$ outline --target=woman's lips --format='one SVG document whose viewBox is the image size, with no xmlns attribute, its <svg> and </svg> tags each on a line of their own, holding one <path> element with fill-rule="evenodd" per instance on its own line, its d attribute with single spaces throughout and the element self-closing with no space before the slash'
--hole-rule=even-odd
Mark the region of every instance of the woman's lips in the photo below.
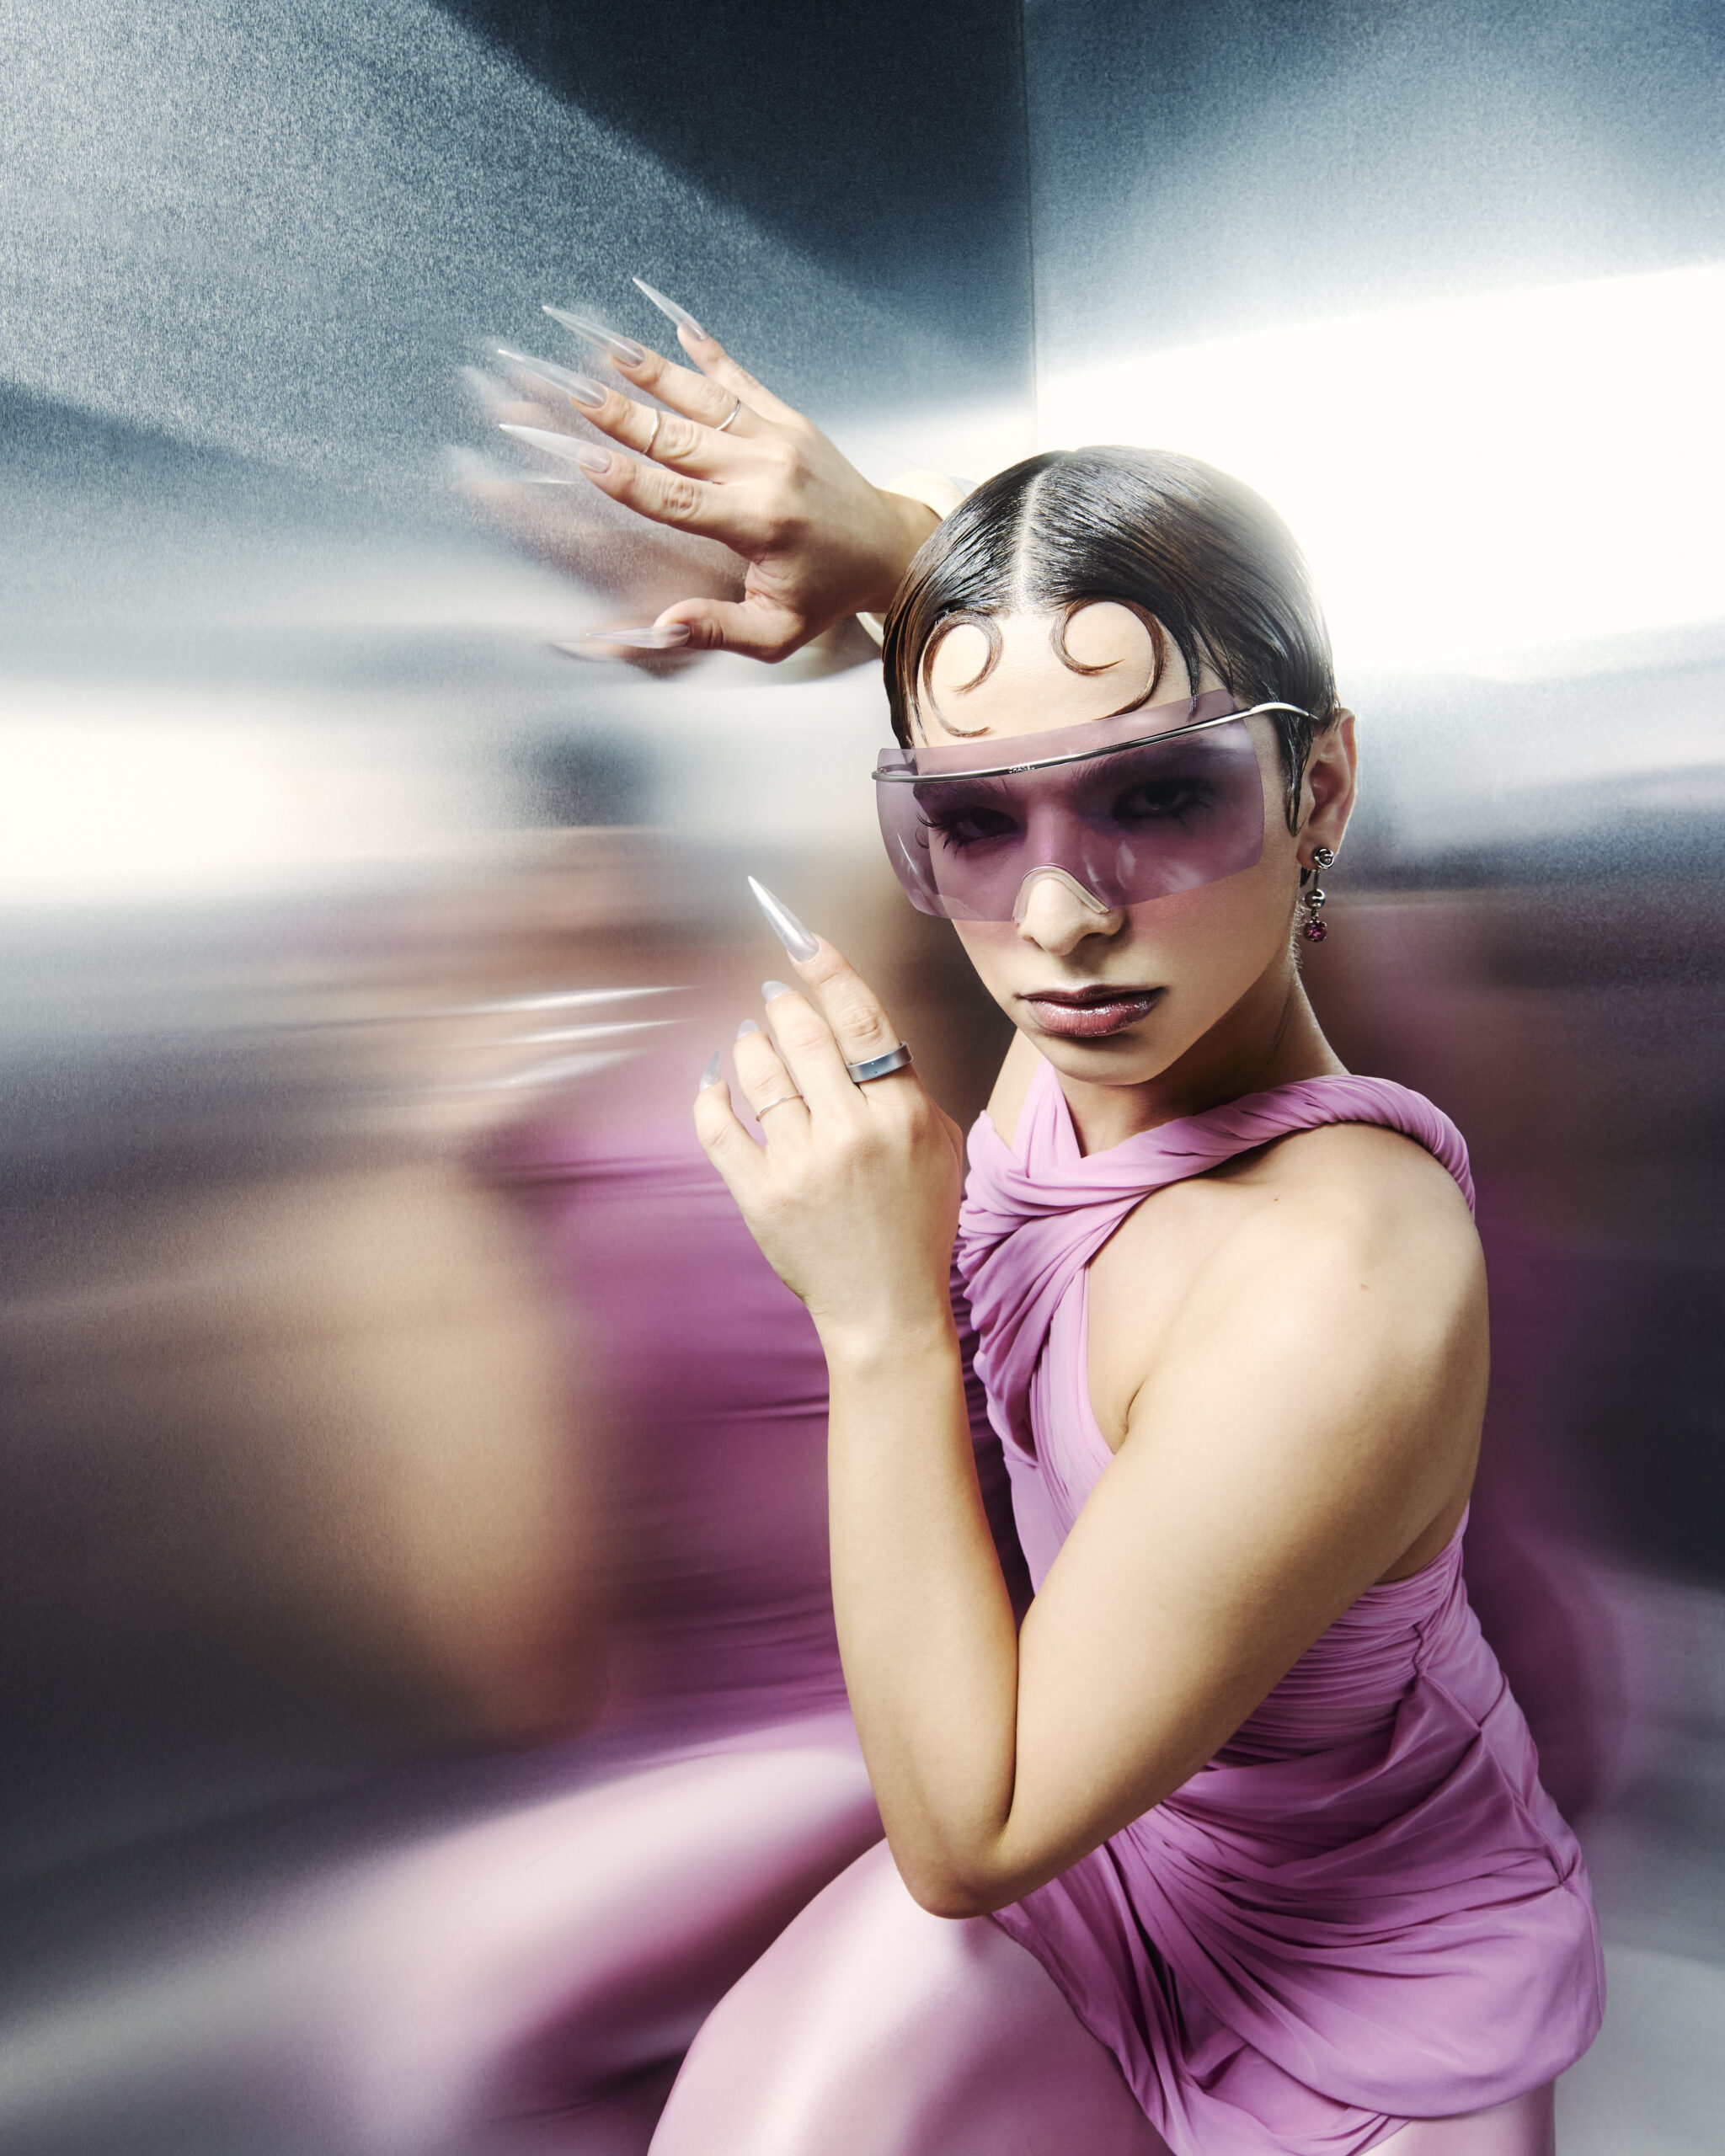
<svg viewBox="0 0 1725 2156">
<path fill-rule="evenodd" d="M 1163 993 L 1160 988 L 1115 988 L 1111 986 L 1073 992 L 1061 991 L 1031 992 L 1020 999 L 1033 1011 L 1041 1031 L 1059 1037 L 1081 1039 L 1103 1038 L 1146 1017 Z"/>
</svg>

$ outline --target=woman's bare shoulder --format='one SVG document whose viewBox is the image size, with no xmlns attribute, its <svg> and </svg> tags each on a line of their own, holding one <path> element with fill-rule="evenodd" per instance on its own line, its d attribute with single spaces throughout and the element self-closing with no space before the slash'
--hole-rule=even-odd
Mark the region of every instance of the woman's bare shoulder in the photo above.
<svg viewBox="0 0 1725 2156">
<path fill-rule="evenodd" d="M 1092 1267 L 1091 1369 L 1097 1414 L 1113 1444 L 1124 1432 L 1129 1406 L 1149 1372 L 1175 1352 L 1227 1356 L 1237 1344 L 1289 1329 L 1289 1352 L 1296 1358 L 1370 1345 L 1359 1329 L 1361 1313 L 1369 1309 L 1375 1322 L 1365 1329 L 1393 1353 L 1397 1342 L 1416 1359 L 1483 1325 L 1483 1265 L 1470 1212 L 1449 1173 L 1418 1143 L 1378 1126 L 1345 1124 L 1300 1132 L 1154 1196 L 1134 1213 Z"/>
<path fill-rule="evenodd" d="M 1205 1257 L 1189 1276 L 1188 1316 L 1204 1310 L 1215 1326 L 1253 1328 L 1285 1321 L 1292 1303 L 1300 1337 L 1328 1357 L 1367 1354 L 1418 1362 L 1482 1331 L 1485 1310 L 1483 1262 L 1470 1209 L 1448 1171 L 1417 1142 L 1380 1126 L 1344 1123 L 1291 1134 L 1225 1171 L 1216 1194 L 1218 1215 Z M 1360 1318 L 1369 1310 L 1375 1321 L 1360 1331 Z"/>
<path fill-rule="evenodd" d="M 1478 1244 L 1469 1209 L 1450 1173 L 1423 1145 L 1397 1131 L 1375 1124 L 1348 1122 L 1295 1132 L 1219 1171 L 1218 1178 L 1257 1201 L 1248 1209 L 1269 1228 L 1296 1223 L 1312 1233 L 1370 1239 L 1379 1235 L 1427 1234 L 1472 1251 Z"/>
<path fill-rule="evenodd" d="M 1285 1486 L 1289 1500 L 1354 1516 L 1370 1550 L 1373 1578 L 1397 1578 L 1428 1562 L 1453 1532 L 1471 1483 L 1489 1364 L 1484 1267 L 1467 1205 L 1443 1166 L 1414 1142 L 1377 1126 L 1342 1125 L 1300 1133 L 1162 1194 L 1176 1202 L 1156 1219 L 1161 1195 L 1144 1205 L 1092 1274 L 1089 1360 L 1092 1409 L 1107 1444 L 1118 1453 L 1141 1433 L 1151 1460 L 1168 1459 L 1164 1433 L 1201 1426 L 1210 1468 L 1247 1486 Z"/>
</svg>

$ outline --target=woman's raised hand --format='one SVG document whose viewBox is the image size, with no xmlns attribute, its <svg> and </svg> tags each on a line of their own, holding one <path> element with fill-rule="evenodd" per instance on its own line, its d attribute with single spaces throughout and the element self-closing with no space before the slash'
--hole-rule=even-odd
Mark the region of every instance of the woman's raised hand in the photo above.
<svg viewBox="0 0 1725 2156">
<path fill-rule="evenodd" d="M 963 1177 L 963 1139 L 958 1126 L 932 1099 L 911 1065 L 857 1085 L 845 1067 L 889 1053 L 900 1039 L 869 987 L 830 943 L 809 936 L 789 917 L 811 954 L 790 958 L 805 990 L 769 981 L 763 988 L 769 1033 L 745 1019 L 734 1055 L 741 1091 L 763 1134 L 758 1142 L 739 1119 L 714 1056 L 694 1105 L 697 1131 L 769 1262 L 809 1308 L 826 1346 L 870 1358 L 951 1327 L 948 1280 Z"/>
<path fill-rule="evenodd" d="M 578 375 L 554 382 L 520 360 L 510 369 L 537 400 L 570 407 L 628 455 L 574 437 L 563 457 L 577 464 L 593 487 L 652 522 L 724 544 L 748 564 L 741 600 L 694 596 L 663 609 L 649 632 L 617 639 L 650 648 L 724 649 L 772 662 L 788 656 L 815 635 L 857 612 L 884 611 L 911 557 L 938 520 L 924 504 L 872 486 L 812 424 L 745 372 L 699 325 L 677 310 L 679 342 L 694 368 L 681 366 L 598 324 L 547 309 L 601 352 L 614 371 L 666 408 L 658 409 Z"/>
</svg>

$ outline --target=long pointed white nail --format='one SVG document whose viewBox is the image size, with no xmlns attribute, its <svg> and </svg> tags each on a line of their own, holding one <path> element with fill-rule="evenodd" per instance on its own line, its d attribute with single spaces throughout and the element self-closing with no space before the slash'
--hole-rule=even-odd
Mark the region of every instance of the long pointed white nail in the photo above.
<svg viewBox="0 0 1725 2156">
<path fill-rule="evenodd" d="M 714 1052 L 703 1069 L 697 1091 L 703 1091 L 718 1083 L 720 1077 L 722 1061 L 720 1052 Z"/>
<path fill-rule="evenodd" d="M 692 314 L 639 277 L 633 277 L 632 281 L 653 305 L 680 328 L 686 329 L 696 339 L 708 342 L 708 334 Z"/>
<path fill-rule="evenodd" d="M 569 396 L 579 405 L 595 409 L 604 403 L 608 393 L 602 385 L 585 376 L 563 368 L 554 363 L 499 346 L 496 353 L 529 376 Z"/>
<path fill-rule="evenodd" d="M 574 334 L 599 346 L 604 352 L 629 366 L 638 366 L 647 356 L 645 349 L 634 341 L 614 333 L 599 323 L 547 304 L 542 306 L 542 311 Z"/>
<path fill-rule="evenodd" d="M 553 456 L 576 463 L 584 470 L 597 475 L 609 471 L 612 460 L 610 453 L 590 443 L 553 430 L 501 423 L 499 430 L 522 440 Z"/>
<path fill-rule="evenodd" d="M 687 624 L 593 630 L 583 633 L 583 640 L 622 645 L 644 649 L 675 649 L 687 643 L 691 633 Z"/>
<path fill-rule="evenodd" d="M 747 879 L 750 889 L 766 919 L 793 958 L 803 963 L 814 957 L 819 947 L 818 941 L 776 895 L 757 879 L 750 875 Z"/>
</svg>

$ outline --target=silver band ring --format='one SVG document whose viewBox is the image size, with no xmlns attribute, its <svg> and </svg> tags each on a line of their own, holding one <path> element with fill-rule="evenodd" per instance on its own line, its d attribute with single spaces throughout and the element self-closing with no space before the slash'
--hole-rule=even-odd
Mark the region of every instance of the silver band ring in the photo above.
<svg viewBox="0 0 1725 2156">
<path fill-rule="evenodd" d="M 798 1091 L 792 1091 L 761 1106 L 754 1111 L 757 1121 L 777 1107 L 794 1102 L 801 1102 L 805 1097 Z"/>
<path fill-rule="evenodd" d="M 742 400 L 738 398 L 731 410 L 724 421 L 718 424 L 713 431 L 723 434 L 729 430 L 742 408 Z"/>
<path fill-rule="evenodd" d="M 901 1042 L 897 1047 L 877 1057 L 854 1063 L 846 1062 L 846 1067 L 848 1076 L 859 1086 L 895 1072 L 910 1065 L 913 1059 L 910 1046 Z"/>
<path fill-rule="evenodd" d="M 663 410 L 654 410 L 653 429 L 642 453 L 649 458 L 653 456 L 664 414 Z"/>
</svg>

